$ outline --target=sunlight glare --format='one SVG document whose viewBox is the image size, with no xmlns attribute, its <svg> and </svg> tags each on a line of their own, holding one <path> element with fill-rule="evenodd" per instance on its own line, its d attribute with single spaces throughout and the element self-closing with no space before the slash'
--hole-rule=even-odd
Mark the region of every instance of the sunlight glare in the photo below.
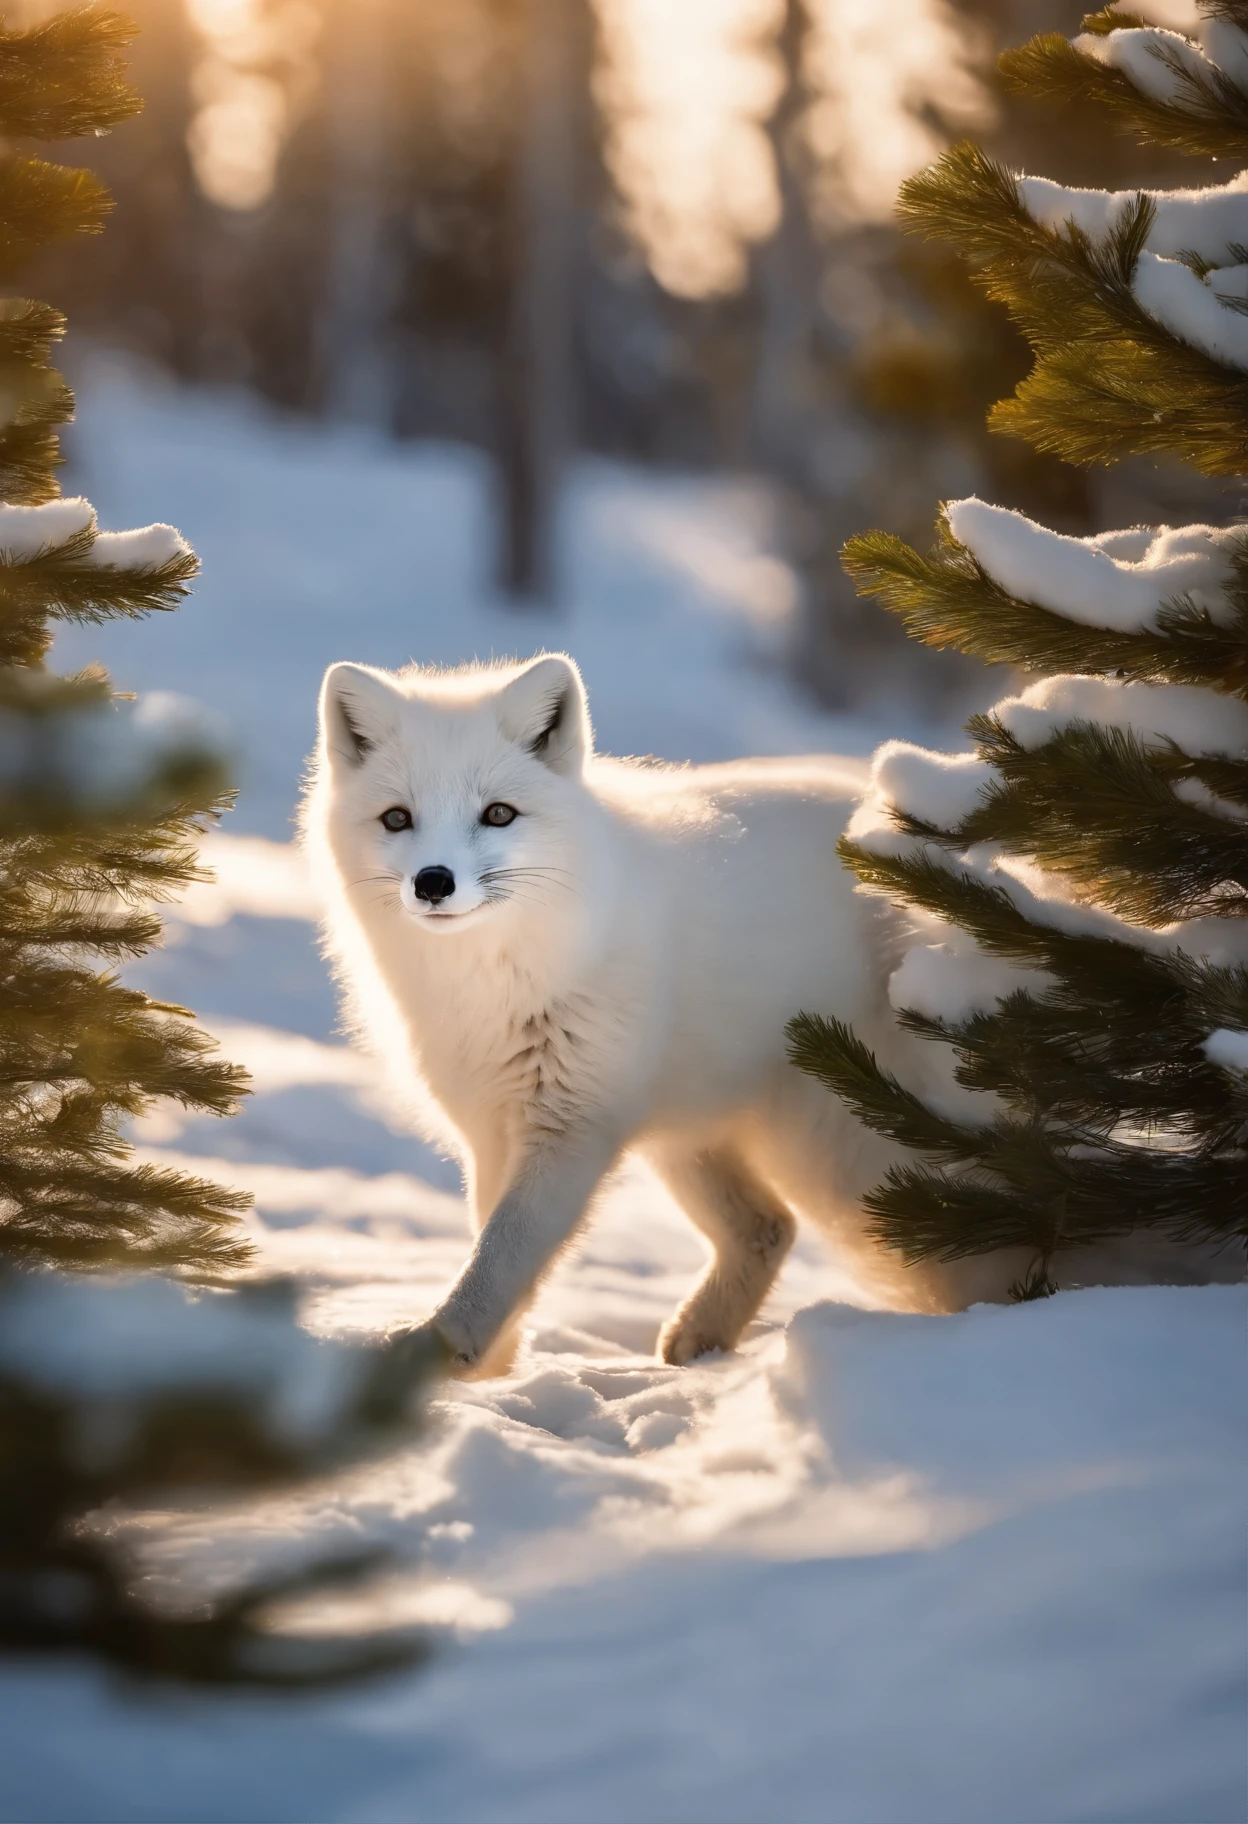
<svg viewBox="0 0 1248 1824">
<path fill-rule="evenodd" d="M 204 196 L 220 207 L 238 211 L 254 210 L 268 198 L 275 181 L 278 161 L 290 124 L 293 102 L 300 86 L 296 78 L 319 32 L 319 12 L 306 0 L 288 0 L 275 6 L 266 0 L 186 0 L 188 19 L 203 41 L 204 52 L 194 73 L 192 88 L 196 109 L 187 131 L 187 145 L 197 183 Z"/>
<path fill-rule="evenodd" d="M 607 118 L 607 163 L 624 204 L 628 224 L 661 284 L 678 296 L 701 297 L 734 291 L 744 278 L 746 247 L 773 232 L 779 214 L 774 160 L 763 124 L 778 99 L 781 72 L 762 40 L 780 22 L 780 0 L 596 0 L 605 52 L 594 87 Z"/>
<path fill-rule="evenodd" d="M 940 0 L 814 0 L 807 77 L 814 98 L 804 124 L 817 175 L 819 213 L 830 228 L 890 218 L 899 184 L 937 156 L 947 141 L 930 119 L 932 108 L 957 132 L 982 130 L 992 121 L 992 103 L 975 69 L 981 47 L 966 25 Z"/>
<path fill-rule="evenodd" d="M 623 203 L 626 224 L 659 282 L 677 296 L 706 297 L 733 292 L 745 279 L 749 247 L 773 233 L 780 213 L 775 156 L 766 125 L 780 97 L 785 73 L 767 42 L 783 21 L 782 0 L 596 0 L 603 50 L 594 90 L 606 118 L 606 162 Z M 980 50 L 974 34 L 943 0 L 809 0 L 809 26 L 802 77 L 809 96 L 803 124 L 821 224 L 832 230 L 890 216 L 898 183 L 935 157 L 944 142 L 930 112 L 958 131 L 982 127 L 991 119 L 991 104 L 976 71 Z"/>
</svg>

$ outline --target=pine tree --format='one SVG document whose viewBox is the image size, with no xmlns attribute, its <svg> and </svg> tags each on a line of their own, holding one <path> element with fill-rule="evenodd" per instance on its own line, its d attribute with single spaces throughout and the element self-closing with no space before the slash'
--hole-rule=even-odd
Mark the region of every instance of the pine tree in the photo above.
<svg viewBox="0 0 1248 1824">
<path fill-rule="evenodd" d="M 850 539 L 843 560 L 861 591 L 878 597 L 918 639 L 1041 674 L 1038 682 L 966 725 L 975 751 L 948 757 L 892 742 L 877 756 L 872 794 L 851 824 L 841 851 L 866 888 L 901 905 L 929 942 L 911 945 L 888 987 L 903 1030 L 945 1048 L 955 1086 L 937 1109 L 886 1069 L 847 1026 L 802 1015 L 791 1025 L 792 1057 L 842 1096 L 865 1122 L 916 1153 L 866 1198 L 877 1235 L 911 1261 L 1025 1246 L 1035 1259 L 1017 1294 L 1051 1291 L 1053 1256 L 1133 1231 L 1240 1247 L 1248 1234 L 1248 969 L 1244 965 L 1248 875 L 1248 527 L 1140 527 L 1079 540 L 973 498 L 948 504 L 928 557 L 879 532 Z M 1128 455 L 1177 457 L 1210 477 L 1248 471 L 1248 180 L 1153 195 L 1077 190 L 1012 173 L 963 143 L 902 188 L 905 225 L 958 250 L 988 295 L 1004 303 L 1033 350 L 1032 370 L 989 421 L 1074 464 L 1113 463 Z M 1090 19 L 1076 40 L 1044 35 L 1001 59 L 1008 82 L 1052 101 L 1096 106 L 1148 142 L 1219 158 L 1242 155 L 1248 118 L 1248 5 L 1205 2 L 1199 32 L 1184 38 L 1111 10 Z"/>
<path fill-rule="evenodd" d="M 205 1277 L 249 1258 L 235 1220 L 249 1199 L 190 1176 L 129 1161 L 121 1125 L 163 1095 L 199 1111 L 232 1112 L 245 1074 L 220 1060 L 187 1013 L 120 984 L 114 967 L 148 948 L 161 929 L 151 906 L 197 877 L 196 838 L 228 799 L 221 753 L 192 712 L 158 701 L 133 706 L 113 694 L 102 671 L 58 678 L 44 664 L 55 621 L 95 622 L 176 607 L 197 567 L 193 552 L 171 526 L 101 533 L 88 501 L 59 497 L 57 428 L 70 417 L 74 401 L 49 359 L 65 323 L 48 304 L 0 298 L 0 1648 L 92 1653 L 130 1671 L 199 1682 L 301 1685 L 412 1662 L 426 1651 L 410 1629 L 358 1634 L 273 1631 L 274 1604 L 361 1578 L 383 1555 L 315 1559 L 293 1574 L 264 1574 L 222 1597 L 180 1589 L 178 1603 L 164 1607 L 144 1585 L 117 1529 L 92 1523 L 92 1511 L 282 1486 L 324 1473 L 411 1434 L 424 1385 L 443 1365 L 419 1332 L 370 1346 L 320 1342 L 300 1328 L 292 1284 L 256 1281 L 195 1296 L 155 1274 L 105 1277 L 13 1269 L 41 1265 L 162 1267 Z M 88 5 L 24 32 L 0 32 L 0 138 L 59 138 L 106 129 L 137 111 L 119 59 L 133 29 L 111 12 Z M 99 230 L 110 199 L 91 174 L 0 150 L 0 278 L 45 241 Z"/>
<path fill-rule="evenodd" d="M 380 1345 L 317 1339 L 299 1326 L 294 1285 L 270 1280 L 198 1297 L 158 1275 L 106 1276 L 0 1272 L 0 1649 L 90 1653 L 132 1672 L 203 1684 L 309 1685 L 409 1663 L 425 1654 L 423 1638 L 401 1624 L 372 1631 L 275 1631 L 277 1605 L 314 1593 L 350 1590 L 390 1561 L 384 1548 L 302 1558 L 295 1570 L 272 1568 L 225 1592 L 196 1589 L 187 1573 L 171 1602 L 146 1587 L 128 1544 L 124 1520 L 139 1508 L 211 1500 L 228 1490 L 236 1499 L 318 1478 L 418 1434 L 424 1392 L 439 1365 L 426 1344 L 400 1338 Z M 98 1509 L 108 1506 L 113 1525 L 98 1524 Z"/>
<path fill-rule="evenodd" d="M 185 593 L 197 561 L 182 537 L 164 524 L 124 533 L 100 533 L 88 501 L 59 497 L 57 428 L 72 415 L 73 397 L 49 361 L 65 321 L 48 305 L 9 295 L 0 300 L 0 997 L 0 1260 L 85 1266 L 133 1262 L 204 1270 L 238 1264 L 248 1256 L 235 1221 L 247 1198 L 176 1172 L 130 1162 L 121 1125 L 164 1095 L 195 1109 L 230 1114 L 243 1090 L 244 1072 L 215 1058 L 211 1041 L 183 1009 L 155 1002 L 117 980 L 116 967 L 150 947 L 161 930 L 153 905 L 196 877 L 196 839 L 227 800 L 221 755 L 193 716 L 157 703 L 135 707 L 114 696 L 102 671 L 56 677 L 44 665 L 54 625 L 172 609 Z M 135 113 L 141 103 L 126 83 L 120 54 L 134 29 L 109 10 L 87 5 L 24 31 L 0 31 L 0 276 L 6 282 L 31 252 L 52 240 L 99 231 L 111 202 L 94 176 L 12 149 L 14 139 L 56 140 L 105 130 Z"/>
</svg>

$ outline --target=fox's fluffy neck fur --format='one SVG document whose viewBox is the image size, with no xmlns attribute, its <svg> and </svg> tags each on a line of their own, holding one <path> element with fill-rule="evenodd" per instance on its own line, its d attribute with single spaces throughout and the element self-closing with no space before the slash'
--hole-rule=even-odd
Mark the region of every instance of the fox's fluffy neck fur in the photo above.
<svg viewBox="0 0 1248 1824">
<path fill-rule="evenodd" d="M 450 1126 L 440 1125 L 473 1176 L 474 1155 L 500 1150 L 487 1137 L 501 1128 L 516 1142 L 524 1122 L 566 1122 L 575 1101 L 590 1092 L 637 982 L 636 942 L 662 913 L 657 894 L 629 872 L 629 821 L 619 804 L 585 786 L 611 764 L 593 760 L 587 708 L 579 678 L 564 660 L 552 659 L 527 668 L 480 668 L 469 674 L 379 674 L 343 665 L 330 674 L 322 701 L 322 739 L 304 813 L 305 843 L 330 912 L 328 936 L 357 1028 L 373 1043 L 411 1058 Z M 510 864 L 522 871 L 499 882 L 492 903 L 437 928 L 402 900 L 398 844 L 376 825 L 391 797 L 415 812 L 402 877 L 450 858 L 471 872 L 464 885 L 475 898 L 473 878 Z M 475 835 L 486 798 L 504 790 L 525 801 L 519 819 L 541 828 Z"/>
</svg>

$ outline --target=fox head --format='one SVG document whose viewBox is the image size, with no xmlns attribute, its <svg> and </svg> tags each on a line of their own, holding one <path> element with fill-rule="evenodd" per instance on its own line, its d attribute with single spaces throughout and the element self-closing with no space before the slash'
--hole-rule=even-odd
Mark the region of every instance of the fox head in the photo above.
<svg viewBox="0 0 1248 1824">
<path fill-rule="evenodd" d="M 460 934 L 541 907 L 553 912 L 574 895 L 579 829 L 589 798 L 580 785 L 593 745 L 584 684 L 572 659 L 555 653 L 521 665 L 392 673 L 346 662 L 329 667 L 321 692 L 317 797 L 342 883 L 360 908 L 387 907 L 432 937 Z"/>
</svg>

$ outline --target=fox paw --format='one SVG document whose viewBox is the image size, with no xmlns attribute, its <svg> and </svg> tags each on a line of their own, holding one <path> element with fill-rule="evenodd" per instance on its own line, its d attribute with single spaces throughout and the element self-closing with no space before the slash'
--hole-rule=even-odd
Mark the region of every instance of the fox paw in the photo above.
<svg viewBox="0 0 1248 1824">
<path fill-rule="evenodd" d="M 731 1350 L 733 1344 L 703 1322 L 699 1322 L 696 1314 L 680 1312 L 660 1332 L 658 1352 L 662 1360 L 671 1365 L 685 1365 L 704 1355 Z"/>
</svg>

